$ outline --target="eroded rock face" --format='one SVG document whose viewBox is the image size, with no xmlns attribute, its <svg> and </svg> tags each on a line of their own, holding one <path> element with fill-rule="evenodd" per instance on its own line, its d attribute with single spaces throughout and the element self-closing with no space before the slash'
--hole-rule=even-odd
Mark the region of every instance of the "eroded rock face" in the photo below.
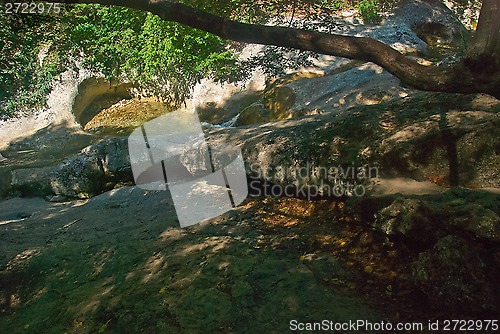
<svg viewBox="0 0 500 334">
<path fill-rule="evenodd" d="M 270 121 L 274 119 L 269 110 L 267 110 L 263 104 L 259 102 L 253 104 L 248 107 L 238 115 L 235 126 L 241 126 L 255 124 L 265 123 Z"/>
<path fill-rule="evenodd" d="M 83 126 L 95 115 L 104 108 L 106 108 L 123 99 L 130 99 L 131 97 L 130 91 L 133 87 L 133 84 L 129 83 L 125 83 L 107 80 L 103 78 L 96 78 L 92 77 L 83 81 L 78 87 L 78 94 L 75 98 L 73 105 L 73 113 L 78 123 Z"/>
<path fill-rule="evenodd" d="M 425 40 L 428 38 L 440 38 L 443 42 L 450 43 L 457 39 L 461 39 L 466 32 L 465 27 L 451 11 L 450 9 L 441 2 L 424 0 L 405 0 L 395 11 L 395 15 L 399 20 L 404 21 L 417 32 L 417 34 Z"/>
<path fill-rule="evenodd" d="M 499 146 L 499 115 L 489 107 L 482 111 L 447 111 L 446 107 L 451 97 L 440 98 L 435 101 L 429 101 L 434 95 L 423 92 L 421 98 L 409 98 L 397 103 L 388 103 L 351 109 L 348 113 L 336 116 L 331 114 L 317 115 L 246 127 L 207 130 L 207 140 L 214 146 L 241 146 L 248 175 L 280 186 L 334 186 L 347 179 L 355 179 L 362 183 L 376 177 L 386 179 L 405 178 L 446 187 L 455 183 L 461 186 L 475 188 L 500 188 L 497 168 L 499 161 L 497 150 Z M 126 140 L 114 138 L 93 145 L 56 167 L 51 174 L 51 187 L 56 193 L 70 197 L 89 196 L 103 191 L 106 184 L 122 177 L 130 181 L 130 170 Z M 358 173 L 357 167 L 365 167 L 368 174 L 362 179 L 351 176 Z M 471 98 L 456 96 L 455 100 Z"/>
</svg>

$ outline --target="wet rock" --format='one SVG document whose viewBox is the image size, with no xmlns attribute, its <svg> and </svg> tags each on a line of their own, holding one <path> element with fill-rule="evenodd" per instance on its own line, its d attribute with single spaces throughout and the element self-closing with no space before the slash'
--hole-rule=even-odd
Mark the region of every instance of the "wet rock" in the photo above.
<svg viewBox="0 0 500 334">
<path fill-rule="evenodd" d="M 316 111 L 320 113 L 330 113 L 339 114 L 345 112 L 351 107 L 365 105 L 373 105 L 394 99 L 398 99 L 411 93 L 411 90 L 400 86 L 399 81 L 386 72 L 380 67 L 371 63 L 360 64 L 355 62 L 356 66 L 344 66 L 343 68 L 335 70 L 334 75 L 326 75 L 322 77 L 312 78 L 304 78 L 284 84 L 282 88 L 288 88 L 292 89 L 296 96 L 295 102 L 291 108 L 290 112 L 294 117 L 312 113 Z"/>
<path fill-rule="evenodd" d="M 491 258 L 485 255 L 472 244 L 455 236 L 449 235 L 439 240 L 433 248 L 421 253 L 418 259 L 412 266 L 414 275 L 413 279 L 432 304 L 445 307 L 449 310 L 480 313 L 482 311 L 495 311 L 500 293 L 495 277 L 498 273 L 498 264 L 493 263 Z"/>
<path fill-rule="evenodd" d="M 238 126 L 242 126 L 247 125 L 264 123 L 269 122 L 274 120 L 269 110 L 266 109 L 262 103 L 255 103 L 247 108 L 239 115 L 235 125 Z"/>
<path fill-rule="evenodd" d="M 295 102 L 296 97 L 292 89 L 288 87 L 284 86 L 277 86 L 270 89 L 264 94 L 263 98 L 266 109 L 270 111 L 272 115 L 274 120 L 280 120 L 288 118 L 290 115 L 289 113 L 291 108 Z"/>
</svg>

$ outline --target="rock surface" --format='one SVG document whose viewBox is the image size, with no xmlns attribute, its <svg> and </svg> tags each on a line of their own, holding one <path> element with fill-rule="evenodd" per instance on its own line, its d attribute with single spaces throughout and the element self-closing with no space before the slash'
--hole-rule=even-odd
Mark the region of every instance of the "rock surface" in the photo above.
<svg viewBox="0 0 500 334">
<path fill-rule="evenodd" d="M 493 261 L 493 256 L 487 254 L 487 250 L 455 236 L 449 235 L 441 239 L 430 249 L 421 253 L 417 261 L 413 263 L 414 280 L 431 302 L 447 308 L 451 311 L 459 309 L 466 310 L 472 314 L 480 315 L 482 312 L 496 310 L 500 293 L 498 284 L 494 283 L 498 274 L 498 262 Z"/>
<path fill-rule="evenodd" d="M 101 193 L 107 189 L 111 189 L 119 182 L 125 182 L 130 181 L 132 177 L 126 136 L 107 139 L 86 148 L 76 156 L 70 157 L 50 171 L 50 185 L 56 195 L 62 195 L 75 198 L 87 198 Z"/>
<path fill-rule="evenodd" d="M 425 245 L 431 245 L 448 233 L 452 232 L 458 235 L 469 235 L 476 240 L 483 240 L 487 242 L 500 243 L 500 194 L 488 191 L 476 191 L 460 188 L 454 188 L 441 193 L 430 195 L 407 195 L 397 194 L 377 197 L 369 196 L 348 201 L 352 213 L 358 213 L 363 221 L 367 222 L 391 237 L 403 238 L 414 243 Z"/>
<path fill-rule="evenodd" d="M 455 188 L 439 194 L 431 195 L 396 195 L 350 199 L 346 203 L 349 212 L 383 233 L 394 242 L 403 243 L 419 256 L 411 265 L 413 272 L 410 278 L 428 299 L 430 303 L 454 310 L 460 309 L 475 313 L 496 311 L 497 305 L 496 301 L 500 293 L 500 287 L 494 283 L 499 274 L 500 254 L 500 195 L 496 193 Z"/>
<path fill-rule="evenodd" d="M 52 190 L 50 186 L 49 176 L 52 168 L 50 167 L 42 167 L 40 168 L 35 168 L 17 169 L 12 171 L 11 184 L 12 190 L 19 192 L 23 196 L 43 196 L 51 194 Z"/>
<path fill-rule="evenodd" d="M 93 116 L 103 109 L 109 107 L 115 103 L 123 99 L 130 99 L 131 95 L 130 91 L 133 87 L 133 85 L 129 83 L 122 83 L 114 81 L 110 81 L 103 78 L 96 78 L 92 77 L 82 81 L 78 87 L 78 93 L 74 101 L 72 110 L 77 122 L 82 126 L 85 126 L 87 122 L 91 120 Z"/>
<path fill-rule="evenodd" d="M 498 149 L 500 125 L 498 100 L 479 95 L 470 96 L 420 93 L 403 87 L 379 67 L 330 57 L 319 57 L 314 70 L 308 69 L 264 85 L 264 74 L 257 74 L 242 88 L 203 81 L 195 90 L 195 98 L 187 103 L 186 111 L 198 110 L 202 121 L 217 123 L 235 119 L 237 128 L 205 130 L 209 141 L 213 146 L 228 144 L 241 147 L 248 176 L 282 188 L 291 185 L 310 193 L 320 187 L 351 183 L 365 185 L 368 192 L 359 198 L 343 191 L 339 195 L 346 203 L 293 201 L 263 198 L 245 203 L 222 218 L 188 229 L 178 229 L 174 206 L 168 192 L 148 192 L 132 186 L 107 191 L 132 179 L 126 138 L 109 138 L 91 145 L 61 162 L 59 155 L 43 161 L 43 167 L 18 168 L 9 164 L 10 187 L 22 195 L 47 196 L 51 200 L 15 198 L 0 202 L 1 271 L 0 276 L 0 321 L 8 329 L 44 328 L 48 318 L 61 332 L 81 328 L 97 331 L 139 331 L 139 327 L 162 332 L 235 330 L 234 323 L 243 324 L 243 331 L 254 331 L 251 322 L 258 318 L 263 332 L 276 330 L 277 316 L 285 326 L 290 314 L 302 319 L 318 317 L 347 320 L 348 316 L 380 318 L 378 312 L 348 292 L 371 293 L 374 283 L 383 297 L 406 293 L 408 283 L 427 299 L 423 304 L 471 316 L 483 311 L 498 315 L 500 244 L 499 194 L 480 189 L 500 188 Z M 430 1 L 413 1 L 383 27 L 361 28 L 353 24 L 347 32 L 376 37 L 407 53 L 423 52 L 428 46 L 415 33 L 427 41 L 437 37 L 450 42 L 462 33 L 461 27 L 443 19 L 442 8 L 432 12 L 432 20 L 423 19 L 428 13 Z M 86 75 L 74 75 L 69 93 L 59 102 L 62 127 L 49 127 L 35 135 L 11 144 L 11 151 L 2 151 L 0 163 L 32 161 L 60 149 L 78 132 L 68 108 L 74 103 L 75 89 Z M 77 98 L 80 117 L 98 96 L 127 93 L 118 85 L 109 89 L 102 85 Z M 192 164 L 191 151 L 181 156 L 181 163 Z M 28 299 L 20 300 L 18 290 L 28 287 Z M 445 191 L 451 184 L 480 190 L 457 188 Z M 360 177 L 358 168 L 371 173 Z M 14 309 L 13 317 L 2 316 Z M 395 261 L 388 269 L 384 261 Z"/>
<path fill-rule="evenodd" d="M 340 113 L 353 106 L 377 104 L 382 102 L 407 96 L 416 92 L 400 85 L 399 81 L 379 67 L 370 63 L 364 63 L 337 57 L 320 55 L 312 60 L 313 66 L 305 66 L 296 70 L 288 69 L 288 76 L 277 80 L 279 84 L 264 84 L 277 79 L 256 70 L 247 81 L 237 86 L 230 84 L 219 84 L 213 81 L 205 80 L 194 88 L 194 98 L 187 102 L 187 109 L 198 111 L 202 120 L 214 124 L 229 120 L 250 105 L 254 104 L 250 110 L 243 111 L 236 125 L 257 124 L 318 113 Z M 404 54 L 420 55 L 429 52 L 428 43 L 435 45 L 452 44 L 454 49 L 460 46 L 467 31 L 447 7 L 440 3 L 420 0 L 404 1 L 404 3 L 380 25 L 363 25 L 352 20 L 335 19 L 335 33 L 370 37 L 388 44 Z M 242 52 L 240 59 L 257 58 L 267 53 L 269 46 L 249 45 Z M 296 20 L 295 24 L 301 28 L 316 29 L 322 31 L 332 31 L 331 27 L 320 26 L 314 22 Z M 286 64 L 289 60 L 284 53 L 282 62 Z M 251 96 L 245 96 L 245 92 L 252 92 Z"/>
<path fill-rule="evenodd" d="M 282 186 L 309 187 L 330 187 L 326 196 L 331 195 L 333 187 L 350 183 L 368 185 L 373 178 L 391 179 L 404 178 L 446 186 L 458 181 L 458 185 L 473 188 L 500 188 L 497 167 L 500 161 L 495 151 L 498 146 L 499 118 L 498 113 L 484 106 L 485 111 L 446 111 L 446 97 L 437 98 L 423 92 L 420 97 L 404 99 L 398 103 L 388 103 L 354 109 L 347 115 L 317 115 L 264 124 L 259 126 L 207 130 L 207 138 L 212 145 L 221 147 L 228 144 L 241 147 L 248 176 Z M 51 187 L 56 194 L 72 197 L 87 197 L 100 193 L 119 181 L 130 182 L 131 176 L 126 138 L 111 138 L 89 147 L 76 156 L 68 159 L 51 171 Z M 478 97 L 459 97 L 467 105 Z M 366 175 L 358 175 L 361 167 Z"/>
<path fill-rule="evenodd" d="M 47 108 L 40 110 L 31 116 L 25 116 L 0 122 L 0 150 L 6 149 L 9 144 L 17 140 L 25 138 L 47 127 L 62 125 L 70 129 L 74 132 L 79 130 L 80 126 L 76 121 L 72 111 L 75 99 L 78 94 L 78 85 L 83 81 L 93 75 L 90 71 L 84 70 L 78 62 L 74 67 L 69 69 L 61 74 L 59 79 L 54 85 L 47 99 Z"/>
<path fill-rule="evenodd" d="M 499 114 L 486 105 L 485 111 L 455 111 L 448 106 L 447 97 L 421 93 L 420 96 L 404 99 L 396 103 L 390 102 L 350 109 L 349 115 L 317 115 L 264 124 L 257 127 L 243 127 L 231 129 L 209 130 L 208 138 L 214 143 L 228 143 L 241 146 L 249 175 L 282 185 L 292 184 L 317 185 L 323 180 L 327 184 L 335 184 L 335 178 L 324 175 L 313 175 L 315 168 L 327 169 L 339 167 L 360 166 L 373 167 L 373 174 L 368 177 L 396 178 L 400 177 L 432 182 L 442 186 L 457 185 L 475 188 L 500 188 L 497 166 L 500 162 L 496 150 L 499 144 Z M 478 97 L 457 96 L 456 108 L 460 105 L 459 98 L 465 107 Z M 308 168 L 307 173 L 302 177 L 296 175 L 301 168 Z"/>
<path fill-rule="evenodd" d="M 259 204 L 266 199 L 256 199 L 216 220 L 185 229 L 179 227 L 172 200 L 168 192 L 150 192 L 134 187 L 123 187 L 89 199 L 63 203 L 52 203 L 39 199 L 15 198 L 0 202 L 0 328 L 12 334 L 19 330 L 38 333 L 51 329 L 58 332 L 73 331 L 95 333 L 102 331 L 118 332 L 185 333 L 243 332 L 260 333 L 288 331 L 290 318 L 305 319 L 310 316 L 326 319 L 332 317 L 339 321 L 364 318 L 373 322 L 396 314 L 373 305 L 367 295 L 380 287 L 372 286 L 364 292 L 366 279 L 356 266 L 348 266 L 331 255 L 331 248 L 313 250 L 309 245 L 317 241 L 323 227 L 318 223 L 312 229 L 306 216 L 297 222 L 297 228 L 302 231 L 300 238 L 294 238 L 284 218 L 279 225 L 270 225 Z M 300 215 L 303 210 L 312 209 L 307 203 L 282 202 L 277 198 L 266 205 L 278 208 L 286 207 Z M 377 296 L 377 302 L 390 306 L 390 296 Z M 333 233 L 341 236 L 342 224 L 337 224 Z"/>
</svg>

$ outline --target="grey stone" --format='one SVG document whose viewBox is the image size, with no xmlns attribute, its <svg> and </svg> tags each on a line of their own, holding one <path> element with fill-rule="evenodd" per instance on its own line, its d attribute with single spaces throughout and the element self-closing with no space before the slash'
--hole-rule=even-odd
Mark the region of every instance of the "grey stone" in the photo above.
<svg viewBox="0 0 500 334">
<path fill-rule="evenodd" d="M 51 167 L 44 167 L 40 168 L 34 168 L 16 169 L 11 172 L 11 189 L 15 191 L 19 191 L 21 195 L 26 197 L 33 196 L 43 196 L 48 195 L 52 193 L 50 186 L 49 175 Z"/>
<path fill-rule="evenodd" d="M 279 185 L 321 185 L 321 178 L 311 172 L 314 167 L 330 168 L 356 166 L 370 166 L 380 175 L 370 175 L 388 179 L 405 178 L 421 182 L 430 182 L 446 187 L 453 183 L 452 173 L 457 177 L 459 186 L 478 188 L 500 188 L 500 179 L 498 175 L 499 155 L 494 153 L 500 142 L 500 117 L 498 113 L 483 111 L 453 111 L 445 112 L 427 107 L 432 105 L 445 108 L 449 97 L 442 97 L 422 92 L 419 97 L 408 101 L 409 105 L 405 101 L 353 108 L 349 113 L 336 116 L 332 114 L 316 115 L 247 127 L 206 130 L 211 145 L 228 145 L 241 146 L 247 169 L 247 174 Z M 296 174 L 302 168 L 309 168 L 310 175 L 303 177 Z M 334 185 L 336 180 L 327 177 L 326 183 Z"/>
<path fill-rule="evenodd" d="M 412 264 L 414 282 L 420 287 L 422 291 L 434 305 L 445 307 L 449 310 L 474 312 L 489 311 L 497 311 L 499 287 L 492 278 L 498 270 L 495 264 L 477 250 L 474 245 L 455 236 L 449 235 L 439 240 L 433 248 L 421 253 L 418 259 Z"/>
<path fill-rule="evenodd" d="M 363 212 L 361 219 L 389 236 L 403 237 L 410 243 L 416 243 L 432 245 L 446 234 L 467 235 L 476 240 L 482 240 L 495 243 L 500 242 L 500 196 L 492 192 L 467 190 L 467 189 L 456 188 L 441 193 L 430 195 L 403 195 L 399 194 L 386 196 L 361 198 L 348 201 L 349 210 L 355 213 Z"/>
<path fill-rule="evenodd" d="M 49 202 L 64 202 L 68 201 L 68 198 L 65 196 L 60 195 L 56 195 L 54 196 L 50 196 L 49 198 Z"/>
<path fill-rule="evenodd" d="M 110 188 L 118 182 L 128 181 L 132 179 L 130 163 L 128 155 L 127 137 L 116 137 L 107 139 L 83 149 L 80 153 L 67 159 L 50 171 L 50 184 L 55 194 L 70 197 L 87 198 L 100 193 Z"/>
</svg>

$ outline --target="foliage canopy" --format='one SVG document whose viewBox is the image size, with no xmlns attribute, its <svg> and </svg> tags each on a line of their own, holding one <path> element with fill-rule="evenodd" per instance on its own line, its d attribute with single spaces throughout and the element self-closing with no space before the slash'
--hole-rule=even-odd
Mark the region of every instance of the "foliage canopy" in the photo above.
<svg viewBox="0 0 500 334">
<path fill-rule="evenodd" d="M 237 61 L 238 44 L 225 41 L 214 35 L 179 24 L 165 21 L 149 13 L 121 7 L 92 5 L 65 6 L 59 15 L 17 14 L 5 14 L 4 9 L 0 13 L 0 106 L 0 118 L 8 117 L 42 107 L 53 82 L 60 72 L 78 60 L 87 68 L 108 78 L 123 79 L 136 83 L 143 93 L 160 97 L 167 103 L 180 104 L 188 95 L 191 87 L 203 77 L 211 77 L 220 80 L 237 80 L 244 76 L 249 68 L 261 66 L 274 75 L 283 74 L 283 67 L 292 67 L 306 63 L 311 53 L 294 51 L 288 62 L 277 61 L 284 52 L 291 52 L 278 47 L 268 49 L 258 59 L 252 58 L 243 63 Z M 186 4 L 217 15 L 243 22 L 261 24 L 273 19 L 279 24 L 292 25 L 290 17 L 299 16 L 326 21 L 340 9 L 357 8 L 366 21 L 376 21 L 379 12 L 394 6 L 399 0 L 181 0 Z M 463 11 L 472 5 L 477 6 L 478 1 L 455 0 L 458 9 Z"/>
</svg>

